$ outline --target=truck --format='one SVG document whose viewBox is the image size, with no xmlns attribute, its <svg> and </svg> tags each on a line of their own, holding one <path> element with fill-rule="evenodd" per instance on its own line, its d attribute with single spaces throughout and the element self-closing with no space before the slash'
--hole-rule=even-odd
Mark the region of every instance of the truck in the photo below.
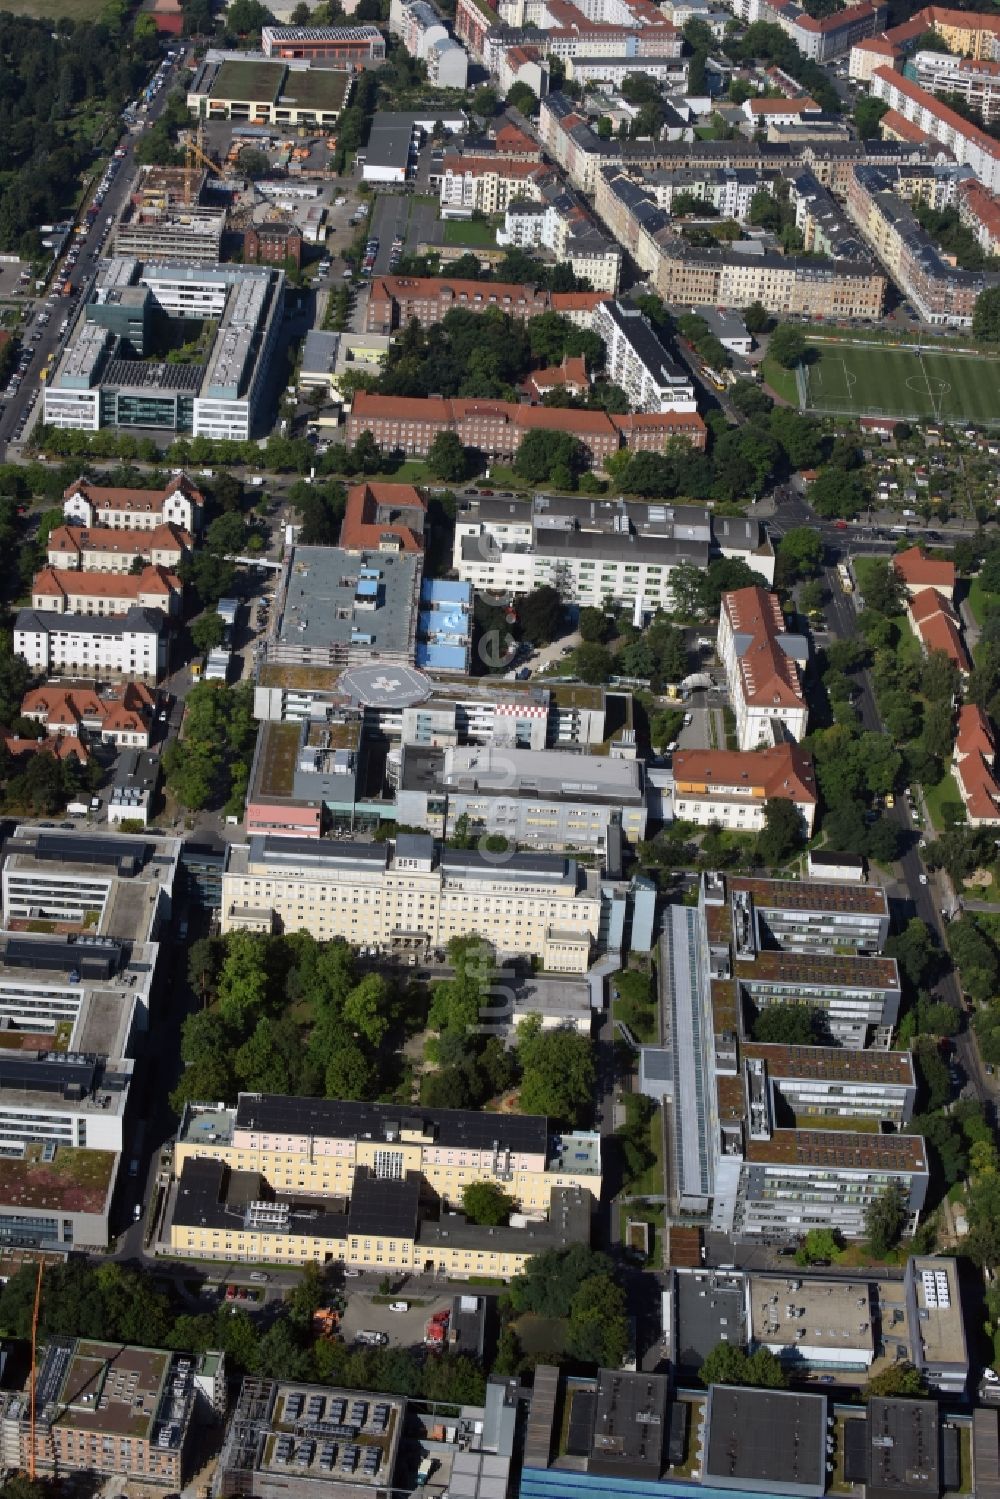
<svg viewBox="0 0 1000 1499">
<path fill-rule="evenodd" d="M 422 1460 L 418 1468 L 416 1480 L 417 1487 L 426 1487 L 433 1472 L 435 1467 L 435 1459 L 428 1457 Z"/>
<path fill-rule="evenodd" d="M 846 594 L 853 594 L 854 587 L 848 567 L 844 562 L 837 565 L 837 571 L 842 591 Z"/>
<path fill-rule="evenodd" d="M 79 817 L 86 816 L 89 808 L 85 802 L 77 801 L 73 801 L 68 804 L 66 810 L 68 816 Z"/>
</svg>

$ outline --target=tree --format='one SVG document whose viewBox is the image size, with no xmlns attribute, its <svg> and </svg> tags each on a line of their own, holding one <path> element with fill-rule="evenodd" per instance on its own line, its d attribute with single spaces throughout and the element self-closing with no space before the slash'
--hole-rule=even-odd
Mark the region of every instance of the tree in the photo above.
<svg viewBox="0 0 1000 1499">
<path fill-rule="evenodd" d="M 531 1257 L 522 1271 L 511 1280 L 509 1290 L 511 1305 L 516 1314 L 528 1312 L 544 1318 L 569 1318 L 574 1298 L 582 1285 L 594 1276 L 611 1276 L 613 1267 L 610 1258 L 580 1242 L 567 1250 L 545 1250 Z M 0 1294 L 1 1313 L 7 1287 Z M 30 1328 L 30 1301 L 27 1308 L 27 1324 Z M 0 1326 L 8 1325 L 0 1321 Z"/>
<path fill-rule="evenodd" d="M 608 1273 L 589 1277 L 582 1282 L 571 1301 L 566 1341 L 567 1352 L 579 1360 L 611 1368 L 620 1367 L 629 1347 L 630 1335 L 624 1291 Z"/>
<path fill-rule="evenodd" d="M 575 673 L 583 682 L 593 685 L 608 683 L 614 664 L 614 658 L 605 646 L 584 642 L 575 650 L 573 660 Z"/>
<path fill-rule="evenodd" d="M 766 867 L 774 868 L 784 863 L 793 853 L 805 844 L 805 827 L 801 813 L 794 802 L 784 797 L 766 799 L 764 810 L 765 824 L 756 837 L 756 852 Z"/>
<path fill-rule="evenodd" d="M 796 1253 L 796 1262 L 802 1265 L 808 1265 L 820 1261 L 830 1262 L 836 1259 L 842 1247 L 842 1239 L 838 1229 L 810 1229 Z"/>
<path fill-rule="evenodd" d="M 828 1039 L 826 1023 L 822 1013 L 805 1004 L 790 1002 L 767 1005 L 755 1018 L 752 1028 L 753 1040 L 764 1043 L 795 1045 L 812 1045 L 821 1044 Z"/>
<path fill-rule="evenodd" d="M 601 644 L 606 641 L 610 632 L 610 623 L 604 610 L 592 607 L 585 607 L 580 610 L 578 622 L 578 629 L 582 640 L 587 643 Z"/>
<path fill-rule="evenodd" d="M 428 468 L 435 478 L 448 483 L 460 483 L 467 477 L 468 467 L 466 452 L 457 434 L 450 431 L 440 431 L 435 436 L 428 451 L 427 460 Z"/>
<path fill-rule="evenodd" d="M 550 585 L 541 585 L 517 602 L 516 607 L 523 636 L 537 644 L 547 644 L 557 638 L 562 628 L 563 612 L 563 602 L 558 590 Z"/>
<path fill-rule="evenodd" d="M 740 1385 L 761 1388 L 785 1388 L 787 1384 L 785 1373 L 776 1357 L 766 1348 L 762 1347 L 751 1356 L 734 1343 L 720 1342 L 705 1358 L 699 1371 L 699 1377 L 706 1387 L 713 1385 Z"/>
<path fill-rule="evenodd" d="M 379 974 L 369 974 L 347 994 L 343 1002 L 343 1018 L 345 1023 L 353 1028 L 376 1052 L 389 1029 L 390 1021 L 389 1013 L 390 989 L 385 979 Z"/>
<path fill-rule="evenodd" d="M 472 96 L 471 105 L 473 112 L 488 119 L 492 119 L 497 112 L 499 101 L 496 91 L 487 85 L 482 85 L 476 89 Z"/>
<path fill-rule="evenodd" d="M 761 303 L 757 300 L 744 310 L 744 322 L 747 329 L 753 336 L 767 331 L 771 323 L 770 315 Z"/>
<path fill-rule="evenodd" d="M 809 488 L 808 495 L 809 503 L 818 514 L 826 518 L 850 520 L 857 517 L 868 504 L 869 496 L 862 480 L 855 474 L 846 472 L 836 467 L 828 465 L 818 475 Z"/>
<path fill-rule="evenodd" d="M 904 1360 L 893 1364 L 868 1380 L 862 1392 L 865 1400 L 873 1398 L 927 1398 L 928 1392 L 923 1376 L 913 1365 Z"/>
<path fill-rule="evenodd" d="M 530 430 L 523 440 L 514 459 L 514 470 L 530 484 L 539 485 L 554 481 L 551 475 L 560 469 L 566 469 L 571 476 L 576 476 L 587 467 L 585 450 L 579 440 L 566 432 L 541 428 Z"/>
<path fill-rule="evenodd" d="M 980 293 L 976 302 L 973 319 L 973 336 L 990 342 L 1000 340 L 1000 287 L 989 287 Z"/>
<path fill-rule="evenodd" d="M 514 108 L 527 116 L 534 114 L 538 105 L 538 97 L 527 84 L 517 80 L 512 86 L 506 98 L 507 106 Z"/>
<path fill-rule="evenodd" d="M 789 324 L 780 324 L 769 337 L 768 354 L 785 368 L 792 369 L 804 360 L 808 348 L 805 334 L 796 326 Z M 768 201 L 773 202 L 768 195 Z"/>
<path fill-rule="evenodd" d="M 204 654 L 221 645 L 225 634 L 225 626 L 219 614 L 215 612 L 206 612 L 191 623 L 190 632 L 193 645 L 199 653 Z"/>
<path fill-rule="evenodd" d="M 822 568 L 824 549 L 822 538 L 816 530 L 810 527 L 795 527 L 786 532 L 779 543 L 777 566 L 777 581 L 788 584 L 801 579 L 815 578 Z"/>
<path fill-rule="evenodd" d="M 463 1210 L 470 1221 L 479 1225 L 496 1226 L 508 1223 L 511 1212 L 517 1207 L 517 1199 L 506 1193 L 498 1184 L 488 1181 L 468 1183 L 463 1189 L 462 1198 Z"/>
<path fill-rule="evenodd" d="M 907 1220 L 907 1207 L 902 1188 L 896 1183 L 891 1183 L 871 1202 L 865 1215 L 865 1234 L 868 1251 L 876 1258 L 883 1259 L 898 1244 Z"/>
<path fill-rule="evenodd" d="M 543 1031 L 537 1017 L 530 1017 L 517 1029 L 517 1052 L 522 1071 L 520 1106 L 523 1113 L 547 1115 L 552 1122 L 569 1126 L 578 1125 L 591 1113 L 596 1075 L 593 1054 L 589 1039 L 574 1031 L 559 1029 Z"/>
<path fill-rule="evenodd" d="M 889 107 L 887 102 L 870 95 L 862 95 L 857 100 L 854 110 L 854 122 L 860 139 L 866 140 L 877 136 L 880 122 Z"/>
</svg>

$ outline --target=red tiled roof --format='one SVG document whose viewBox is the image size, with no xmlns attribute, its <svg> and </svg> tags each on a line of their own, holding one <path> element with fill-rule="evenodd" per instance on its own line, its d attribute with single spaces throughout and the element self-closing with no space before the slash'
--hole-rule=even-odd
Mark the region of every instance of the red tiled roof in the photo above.
<svg viewBox="0 0 1000 1499">
<path fill-rule="evenodd" d="M 166 498 L 180 490 L 197 506 L 204 504 L 204 497 L 185 475 L 175 476 L 163 490 L 135 489 L 97 486 L 82 478 L 75 480 L 64 492 L 64 499 L 68 499 L 75 494 L 83 494 L 97 507 L 125 510 L 129 509 L 149 512 L 161 509 Z"/>
<path fill-rule="evenodd" d="M 927 558 L 919 546 L 915 545 L 905 551 L 897 554 L 892 559 L 895 572 L 907 586 L 943 588 L 953 589 L 955 584 L 955 567 L 951 561 Z"/>
<path fill-rule="evenodd" d="M 817 803 L 812 758 L 797 744 L 785 742 L 770 748 L 749 751 L 705 750 L 676 751 L 673 757 L 672 767 L 675 785 L 692 783 L 705 787 L 710 796 L 714 787 L 723 788 L 727 794 L 735 787 L 751 796 L 788 799 L 800 803 Z"/>
<path fill-rule="evenodd" d="M 127 682 L 114 690 L 114 696 L 102 695 L 89 688 L 48 686 L 30 690 L 22 700 L 21 711 L 24 716 L 36 718 L 51 728 L 97 722 L 101 728 L 123 731 L 140 732 L 148 727 L 147 720 L 153 709 L 153 695 L 143 683 Z"/>
<path fill-rule="evenodd" d="M 182 587 L 178 577 L 159 566 L 146 566 L 139 575 L 83 570 L 64 571 L 49 567 L 43 568 L 35 577 L 32 584 L 32 594 L 53 597 L 83 596 L 96 598 L 137 599 L 144 594 L 155 593 L 166 595 L 180 592 Z"/>
<path fill-rule="evenodd" d="M 961 756 L 978 753 L 992 759 L 996 751 L 996 743 L 992 724 L 983 710 L 975 704 L 964 704 L 959 711 L 955 748 L 955 754 Z"/>
<path fill-rule="evenodd" d="M 971 180 L 959 184 L 958 192 L 964 198 L 967 210 L 987 231 L 993 238 L 1000 239 L 1000 201 L 990 193 L 977 181 Z"/>
<path fill-rule="evenodd" d="M 820 105 L 810 97 L 803 96 L 794 99 L 780 98 L 760 98 L 748 100 L 748 105 L 751 115 L 785 115 L 822 112 Z"/>
<path fill-rule="evenodd" d="M 933 94 L 917 85 L 903 74 L 882 66 L 874 70 L 874 77 L 881 78 L 893 85 L 903 94 L 951 129 L 959 136 L 974 143 L 990 157 L 1000 158 L 1000 143 L 945 104 Z"/>
<path fill-rule="evenodd" d="M 565 356 L 560 364 L 530 372 L 524 384 L 537 392 L 554 389 L 564 385 L 568 388 L 585 389 L 589 384 L 584 356 Z"/>
<path fill-rule="evenodd" d="M 884 136 L 888 133 L 907 143 L 917 145 L 938 145 L 934 137 L 921 129 L 898 111 L 889 108 L 881 117 L 879 124 Z"/>
<path fill-rule="evenodd" d="M 121 554 L 171 549 L 182 551 L 191 550 L 192 540 L 188 532 L 170 523 L 162 523 L 151 530 L 143 530 L 108 527 L 90 527 L 70 524 L 54 528 L 50 534 L 46 549 L 79 553 L 84 550 L 112 552 Z"/>
<path fill-rule="evenodd" d="M 15 735 L 6 729 L 0 727 L 0 738 L 10 754 L 16 758 L 24 754 L 51 753 L 57 760 L 67 760 L 74 755 L 83 765 L 89 761 L 89 755 L 81 740 L 75 735 L 59 735 L 49 736 L 39 740 Z"/>
<path fill-rule="evenodd" d="M 383 536 L 390 534 L 398 538 L 404 551 L 420 554 L 423 550 L 423 517 L 426 511 L 425 503 L 416 489 L 408 484 L 364 483 L 350 487 L 348 491 L 339 544 L 344 550 L 359 551 L 378 548 Z M 419 512 L 421 518 L 419 533 L 410 523 L 396 517 L 400 511 Z"/>
<path fill-rule="evenodd" d="M 876 53 L 888 56 L 901 56 L 901 48 L 891 41 L 886 34 L 880 36 L 868 38 L 854 44 L 853 50 Z"/>
<path fill-rule="evenodd" d="M 744 698 L 748 704 L 802 707 L 805 701 L 798 665 L 783 650 L 777 639 L 786 629 L 784 618 L 775 595 L 756 585 L 724 594 L 721 607 L 726 611 L 734 634 L 749 636 L 749 642 L 738 660 L 743 683 Z"/>
</svg>

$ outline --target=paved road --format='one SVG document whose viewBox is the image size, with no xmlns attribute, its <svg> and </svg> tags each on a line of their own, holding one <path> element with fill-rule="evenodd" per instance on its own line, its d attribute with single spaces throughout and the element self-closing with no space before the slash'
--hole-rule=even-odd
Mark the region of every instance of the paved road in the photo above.
<svg viewBox="0 0 1000 1499">
<path fill-rule="evenodd" d="M 72 298 L 57 297 L 51 303 L 39 298 L 31 319 L 24 327 L 25 340 L 36 329 L 42 334 L 38 343 L 25 342 L 25 348 L 33 351 L 32 362 L 18 392 L 7 404 L 0 416 L 0 456 L 9 459 L 20 457 L 22 445 L 35 421 L 40 420 L 42 400 L 38 375 L 52 351 L 63 349 L 81 305 L 81 293 L 88 291 L 95 277 L 98 261 L 109 233 L 108 221 L 117 217 L 135 172 L 134 148 L 141 136 L 124 131 L 118 144 L 126 149 L 94 224 L 85 235 L 75 235 L 72 242 L 79 250 L 79 258 L 69 277 L 75 294 Z M 178 58 L 165 75 L 165 82 L 147 109 L 146 126 L 152 125 L 161 114 L 176 73 Z M 15 441 L 14 434 L 34 396 L 35 406 L 20 442 Z M 37 314 L 44 310 L 51 314 L 47 326 L 37 325 Z M 61 322 L 67 315 L 71 320 L 66 336 L 60 333 Z M 63 279 L 55 274 L 53 281 Z"/>
</svg>

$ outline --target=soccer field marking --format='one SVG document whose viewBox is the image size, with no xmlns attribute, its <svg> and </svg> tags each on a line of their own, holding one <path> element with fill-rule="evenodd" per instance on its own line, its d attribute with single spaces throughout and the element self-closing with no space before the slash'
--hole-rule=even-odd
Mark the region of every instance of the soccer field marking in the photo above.
<svg viewBox="0 0 1000 1499">
<path fill-rule="evenodd" d="M 811 397 L 818 395 L 832 405 L 849 409 L 853 407 L 853 391 L 858 377 L 848 370 L 845 360 L 841 358 L 824 358 L 815 367 L 815 390 L 811 369 L 809 377 L 809 392 Z M 823 373 L 824 364 L 830 370 L 835 366 L 839 367 L 840 376 L 843 386 L 843 394 L 829 394 L 824 396 L 825 383 Z"/>
</svg>

